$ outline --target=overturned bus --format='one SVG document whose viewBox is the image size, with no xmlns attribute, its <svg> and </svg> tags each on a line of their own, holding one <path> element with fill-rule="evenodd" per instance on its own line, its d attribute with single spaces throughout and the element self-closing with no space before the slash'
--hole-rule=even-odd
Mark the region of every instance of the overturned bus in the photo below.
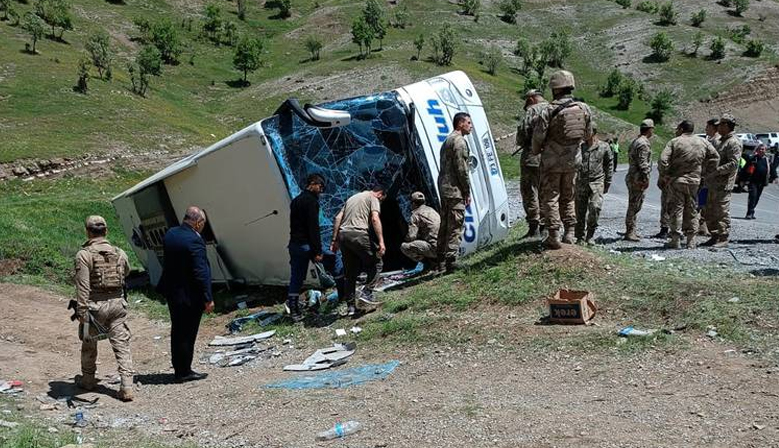
<svg viewBox="0 0 779 448">
<path fill-rule="evenodd" d="M 322 240 L 329 243 L 332 233 L 333 219 L 349 196 L 379 183 L 388 189 L 381 216 L 386 240 L 385 271 L 414 266 L 400 251 L 411 212 L 410 193 L 422 190 L 432 207 L 440 209 L 437 185 L 440 146 L 451 131 L 453 114 L 462 111 L 472 115 L 473 131 L 468 137 L 472 201 L 467 210 L 461 252 L 465 255 L 506 237 L 509 226 L 508 198 L 494 144 L 482 102 L 467 75 L 457 71 L 384 93 L 301 107 L 296 100 L 287 100 L 272 117 L 259 121 L 208 148 L 184 158 L 115 197 L 112 202 L 124 231 L 154 285 L 161 276 L 163 237 L 169 227 L 178 225 L 188 205 L 197 205 L 206 211 L 208 222 L 203 233 L 215 282 L 236 282 L 253 285 L 285 285 L 290 273 L 286 248 L 289 234 L 289 203 L 302 189 L 308 174 L 319 173 L 327 180 L 326 191 L 320 196 Z"/>
</svg>

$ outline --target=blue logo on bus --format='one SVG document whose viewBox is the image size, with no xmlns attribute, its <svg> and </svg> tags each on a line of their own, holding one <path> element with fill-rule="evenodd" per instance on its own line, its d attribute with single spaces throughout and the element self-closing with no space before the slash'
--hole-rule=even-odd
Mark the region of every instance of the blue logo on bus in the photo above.
<svg viewBox="0 0 779 448">
<path fill-rule="evenodd" d="M 438 132 L 437 135 L 438 141 L 442 143 L 446 140 L 450 131 L 449 127 L 447 123 L 446 118 L 438 100 L 430 99 L 428 102 L 428 106 L 427 111 L 434 119 L 436 123 Z"/>
</svg>

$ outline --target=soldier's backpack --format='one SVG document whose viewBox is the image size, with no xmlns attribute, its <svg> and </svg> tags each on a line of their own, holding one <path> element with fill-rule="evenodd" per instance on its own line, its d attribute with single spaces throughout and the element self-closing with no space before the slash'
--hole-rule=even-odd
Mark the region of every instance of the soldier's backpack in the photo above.
<svg viewBox="0 0 779 448">
<path fill-rule="evenodd" d="M 89 246 L 88 250 L 92 255 L 93 267 L 90 273 L 90 286 L 92 291 L 105 293 L 121 291 L 123 288 L 123 283 L 125 275 L 123 263 L 116 248 L 111 246 L 110 250 L 99 250 L 93 246 Z"/>
<path fill-rule="evenodd" d="M 580 103 L 571 99 L 561 104 L 551 112 L 549 120 L 550 126 L 549 136 L 551 140 L 564 145 L 574 145 L 579 143 L 585 138 L 587 115 L 584 109 Z"/>
</svg>

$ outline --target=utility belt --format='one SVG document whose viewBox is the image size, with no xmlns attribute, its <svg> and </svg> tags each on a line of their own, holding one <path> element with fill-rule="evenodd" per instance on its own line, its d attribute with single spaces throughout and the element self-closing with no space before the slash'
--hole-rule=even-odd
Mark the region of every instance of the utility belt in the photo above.
<svg viewBox="0 0 779 448">
<path fill-rule="evenodd" d="M 124 291 L 120 289 L 115 291 L 97 292 L 92 292 L 88 300 L 94 302 L 100 302 L 112 300 L 117 299 L 124 299 Z"/>
</svg>

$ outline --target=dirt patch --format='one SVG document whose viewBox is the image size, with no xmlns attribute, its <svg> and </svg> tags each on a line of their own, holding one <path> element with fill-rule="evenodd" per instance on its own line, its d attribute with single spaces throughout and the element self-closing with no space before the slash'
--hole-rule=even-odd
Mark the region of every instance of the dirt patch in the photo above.
<svg viewBox="0 0 779 448">
<path fill-rule="evenodd" d="M 545 263 L 549 263 L 559 266 L 563 266 L 571 268 L 587 270 L 589 272 L 597 272 L 603 269 L 601 266 L 602 262 L 595 254 L 591 252 L 574 245 L 563 244 L 561 249 L 557 250 L 549 250 L 545 251 L 540 255 Z"/>
<path fill-rule="evenodd" d="M 4 277 L 9 276 L 21 271 L 24 267 L 26 263 L 20 259 L 12 258 L 10 259 L 0 259 L 0 277 Z"/>
</svg>

